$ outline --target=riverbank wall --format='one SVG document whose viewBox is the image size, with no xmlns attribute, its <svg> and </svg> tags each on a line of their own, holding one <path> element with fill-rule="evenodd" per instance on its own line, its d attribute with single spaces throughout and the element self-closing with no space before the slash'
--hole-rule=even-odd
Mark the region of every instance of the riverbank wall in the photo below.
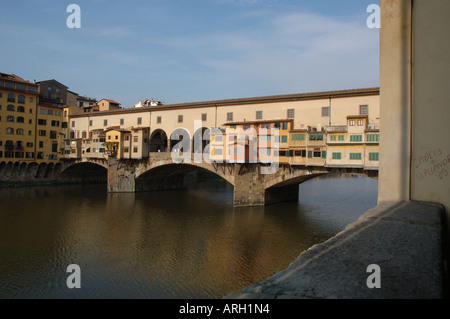
<svg viewBox="0 0 450 319">
<path fill-rule="evenodd" d="M 304 299 L 440 299 L 447 298 L 447 263 L 443 245 L 445 218 L 444 209 L 442 205 L 426 202 L 409 201 L 382 203 L 365 213 L 360 219 L 332 238 L 305 251 L 286 269 L 264 281 L 245 288 L 240 292 L 227 295 L 225 299 L 289 299 L 293 298 Z"/>
</svg>

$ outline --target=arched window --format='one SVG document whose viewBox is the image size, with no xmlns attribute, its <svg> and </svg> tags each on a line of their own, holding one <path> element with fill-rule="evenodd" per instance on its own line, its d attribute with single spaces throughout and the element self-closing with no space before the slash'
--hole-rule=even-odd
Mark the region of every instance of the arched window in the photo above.
<svg viewBox="0 0 450 319">
<path fill-rule="evenodd" d="M 14 116 L 7 116 L 7 122 L 14 122 L 15 120 Z"/>
<path fill-rule="evenodd" d="M 14 102 L 15 104 L 15 94 L 11 93 L 8 93 L 7 101 L 10 102 Z"/>
<path fill-rule="evenodd" d="M 6 134 L 13 135 L 14 135 L 14 129 L 9 127 L 9 128 L 6 129 Z"/>
<path fill-rule="evenodd" d="M 25 113 L 23 112 L 25 112 L 25 108 L 22 106 L 18 106 L 17 108 L 17 112 Z"/>
<path fill-rule="evenodd" d="M 17 117 L 17 121 L 16 119 L 17 123 L 24 123 L 24 118 L 22 117 Z"/>
<path fill-rule="evenodd" d="M 16 134 L 19 135 L 24 135 L 24 129 L 20 128 L 19 127 L 16 131 Z"/>
<path fill-rule="evenodd" d="M 25 96 L 23 95 L 18 95 L 18 103 L 25 104 Z"/>
<path fill-rule="evenodd" d="M 7 110 L 10 111 L 15 111 L 15 106 L 13 105 L 7 105 Z"/>
</svg>

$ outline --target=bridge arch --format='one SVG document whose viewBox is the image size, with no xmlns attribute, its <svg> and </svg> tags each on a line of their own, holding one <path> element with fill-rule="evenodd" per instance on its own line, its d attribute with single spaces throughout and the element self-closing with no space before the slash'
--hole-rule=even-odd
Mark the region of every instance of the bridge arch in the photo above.
<svg viewBox="0 0 450 319">
<path fill-rule="evenodd" d="M 136 190 L 140 191 L 145 190 L 176 189 L 184 188 L 184 178 L 190 173 L 196 170 L 202 170 L 210 172 L 224 180 L 234 187 L 234 176 L 231 171 L 217 169 L 211 164 L 205 162 L 199 163 L 182 163 L 178 164 L 169 159 L 155 161 L 151 166 L 141 170 L 138 169 L 135 173 L 135 178 Z"/>
<path fill-rule="evenodd" d="M 61 174 L 60 175 L 62 180 L 64 180 L 76 183 L 106 183 L 108 174 L 108 164 L 101 164 L 104 162 L 86 161 L 81 161 L 61 166 L 60 170 Z"/>
<path fill-rule="evenodd" d="M 169 142 L 167 134 L 163 129 L 158 129 L 154 131 L 153 131 L 150 137 L 150 152 L 167 152 L 168 148 L 168 142 Z"/>
</svg>

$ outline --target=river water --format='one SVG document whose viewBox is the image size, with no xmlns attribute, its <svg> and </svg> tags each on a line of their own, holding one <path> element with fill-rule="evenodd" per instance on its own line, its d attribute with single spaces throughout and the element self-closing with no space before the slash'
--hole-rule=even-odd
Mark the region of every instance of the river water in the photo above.
<svg viewBox="0 0 450 319">
<path fill-rule="evenodd" d="M 377 180 L 363 177 L 328 175 L 311 180 L 299 186 L 299 202 L 278 204 L 265 207 L 232 208 L 233 188 L 224 182 L 208 178 L 199 180 L 182 191 L 166 191 L 130 194 L 107 194 L 105 185 L 28 187 L 0 190 L 0 298 L 176 298 L 180 299 L 219 298 L 265 279 L 287 267 L 302 251 L 333 236 L 377 204 Z M 67 267 L 72 264 L 79 265 L 81 272 L 81 289 L 68 289 L 66 282 L 68 276 Z"/>
</svg>

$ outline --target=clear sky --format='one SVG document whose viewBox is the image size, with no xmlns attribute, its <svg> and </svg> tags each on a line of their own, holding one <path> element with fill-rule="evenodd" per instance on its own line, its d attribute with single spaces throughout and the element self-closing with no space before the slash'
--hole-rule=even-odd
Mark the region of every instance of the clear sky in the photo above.
<svg viewBox="0 0 450 319">
<path fill-rule="evenodd" d="M 146 98 L 162 101 L 167 104 L 211 100 L 370 87 L 379 86 L 379 29 L 368 29 L 366 22 L 369 15 L 366 11 L 368 4 L 378 4 L 378 0 L 144 0 L 32 0 L 12 1 L 0 0 L 0 72 L 16 74 L 29 81 L 55 79 L 64 84 L 76 93 L 99 99 L 105 98 L 117 100 L 124 107 L 129 107 Z M 81 7 L 81 29 L 69 29 L 65 23 L 70 14 L 65 11 L 71 2 Z"/>
</svg>

